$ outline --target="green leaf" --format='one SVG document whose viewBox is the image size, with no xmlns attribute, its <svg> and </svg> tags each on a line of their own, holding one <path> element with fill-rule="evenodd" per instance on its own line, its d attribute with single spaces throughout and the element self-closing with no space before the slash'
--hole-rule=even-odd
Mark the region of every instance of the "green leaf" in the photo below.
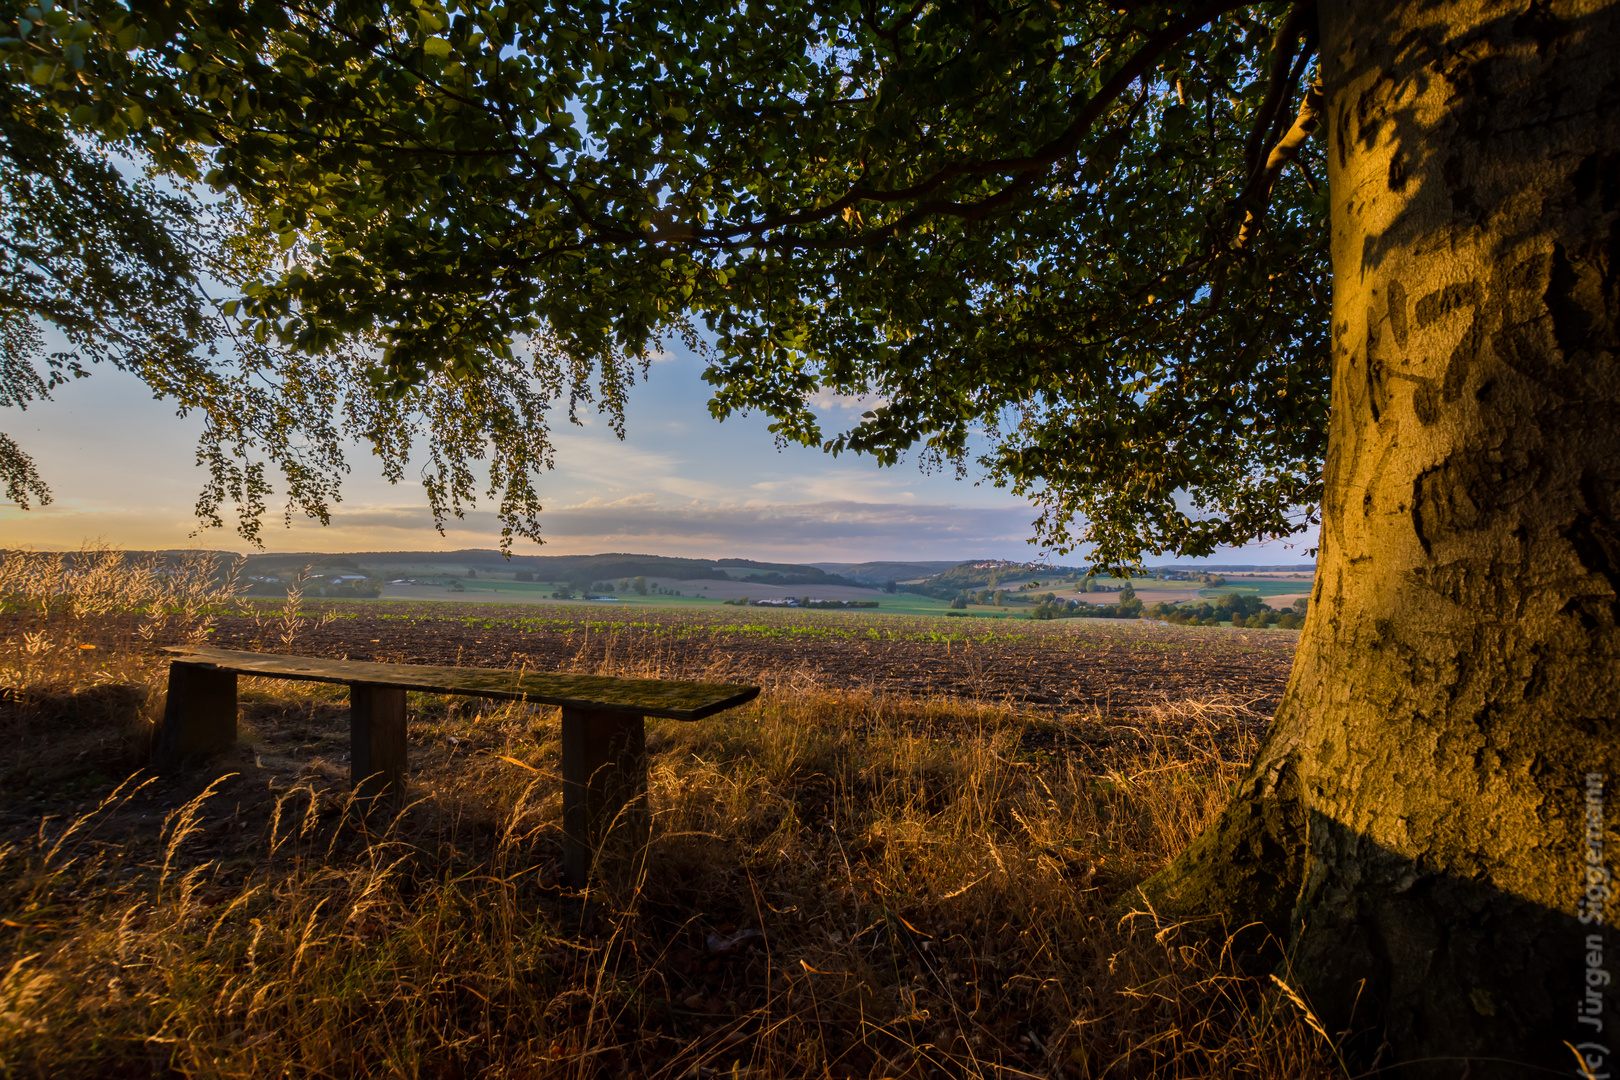
<svg viewBox="0 0 1620 1080">
<path fill-rule="evenodd" d="M 1261 70 L 1277 5 L 1236 9 L 1171 47 L 1123 97 L 1098 109 L 1089 128 L 1070 133 L 1078 109 L 1113 76 L 1119 61 L 1186 6 L 1032 5 L 906 5 L 732 4 L 701 0 L 642 19 L 634 5 L 473 6 L 451 23 L 432 0 L 397 5 L 387 28 L 362 4 L 293 25 L 278 4 L 245 21 L 231 5 L 189 4 L 172 24 L 107 0 L 79 0 L 72 10 L 94 33 L 59 71 L 48 53 L 13 54 L 12 88 L 35 114 L 206 183 L 235 200 L 229 273 L 261 335 L 253 364 L 331 364 L 299 384 L 346 386 L 378 408 L 456 389 L 485 396 L 443 446 L 505 446 L 501 474 L 525 478 L 547 455 L 542 412 L 520 389 L 537 373 L 553 392 L 623 406 L 626 357 L 699 319 L 714 333 L 707 378 L 717 414 L 758 408 L 783 436 L 805 440 L 816 430 L 806 402 L 822 390 L 880 395 L 886 404 L 822 443 L 895 462 L 909 448 L 965 464 L 978 444 L 985 475 L 1038 501 L 1048 540 L 1094 543 L 1110 559 L 1144 543 L 1191 552 L 1291 530 L 1286 510 L 1317 500 L 1326 402 L 1326 254 L 1321 203 L 1290 170 L 1273 195 L 1274 212 L 1251 252 L 1232 250 L 1231 203 L 1245 178 L 1238 152 L 1265 91 Z M 535 336 L 549 343 L 538 371 L 510 368 L 513 345 Z M 1061 142 L 1066 151 L 1034 172 L 994 166 Z M 387 358 L 375 382 L 334 357 L 345 351 Z M 457 505 L 454 455 L 432 498 L 436 511 Z M 906 30 L 891 40 L 872 28 L 898 18 Z M 278 259 L 302 238 L 310 242 L 292 267 Z M 1314 143 L 1304 161 L 1319 177 L 1327 174 Z M 655 222 L 667 247 L 640 240 Z"/>
</svg>

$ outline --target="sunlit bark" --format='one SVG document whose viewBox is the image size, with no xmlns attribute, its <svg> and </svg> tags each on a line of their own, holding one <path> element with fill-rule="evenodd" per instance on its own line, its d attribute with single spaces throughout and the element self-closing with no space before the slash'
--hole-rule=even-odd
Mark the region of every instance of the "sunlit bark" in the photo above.
<svg viewBox="0 0 1620 1080">
<path fill-rule="evenodd" d="M 1332 196 L 1334 380 L 1322 541 L 1316 590 L 1290 688 L 1256 766 L 1224 818 L 1143 892 L 1161 909 L 1260 918 L 1290 945 L 1290 975 L 1331 1028 L 1362 1031 L 1351 1051 L 1365 1059 L 1428 1061 L 1407 1075 L 1462 1076 L 1461 1056 L 1475 1058 L 1470 1075 L 1525 1076 L 1521 1061 L 1576 1075 L 1571 1047 L 1598 1032 L 1582 1015 L 1591 926 L 1575 918 L 1585 879 L 1587 774 L 1620 778 L 1616 716 L 1620 693 L 1620 234 L 1620 11 L 1615 4 L 1338 3 L 1322 5 L 1323 70 Z M 1599 1045 L 1620 1047 L 1620 1015 L 1610 1008 Z"/>
</svg>

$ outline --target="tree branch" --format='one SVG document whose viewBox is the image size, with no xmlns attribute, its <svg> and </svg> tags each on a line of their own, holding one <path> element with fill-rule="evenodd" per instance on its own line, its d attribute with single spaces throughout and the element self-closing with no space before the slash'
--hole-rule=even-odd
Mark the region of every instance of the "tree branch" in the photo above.
<svg viewBox="0 0 1620 1080">
<path fill-rule="evenodd" d="M 1253 177 L 1263 166 L 1262 153 L 1277 141 L 1276 131 L 1302 71 L 1296 69 L 1295 48 L 1302 36 L 1312 40 L 1305 50 L 1307 56 L 1314 51 L 1316 7 L 1313 0 L 1292 8 L 1279 26 L 1273 42 L 1271 66 L 1266 94 L 1244 147 L 1245 176 Z"/>
<path fill-rule="evenodd" d="M 1293 125 L 1271 151 L 1263 167 L 1251 180 L 1240 202 L 1248 209 L 1236 243 L 1238 249 L 1246 247 L 1263 222 L 1271 190 L 1284 167 L 1296 158 L 1300 149 L 1319 126 L 1323 100 L 1321 84 L 1319 76 L 1302 98 L 1298 114 Z"/>
<path fill-rule="evenodd" d="M 860 202 L 893 203 L 922 199 L 954 180 L 1000 173 L 1021 174 L 1005 188 L 977 203 L 987 204 L 986 209 L 1006 203 L 1034 184 L 1041 170 L 1077 152 L 1093 123 L 1135 82 L 1146 74 L 1162 54 L 1188 35 L 1223 14 L 1246 5 L 1242 0 L 1216 0 L 1152 35 L 1091 98 L 1074 102 L 1075 117 L 1065 130 L 1027 156 L 962 162 L 944 166 L 918 183 L 898 190 L 853 186 L 841 197 L 820 207 L 728 228 L 693 230 L 691 238 L 733 242 L 776 229 L 815 223 L 839 216 Z M 929 204 L 934 210 L 960 209 L 968 205 L 942 200 Z"/>
</svg>

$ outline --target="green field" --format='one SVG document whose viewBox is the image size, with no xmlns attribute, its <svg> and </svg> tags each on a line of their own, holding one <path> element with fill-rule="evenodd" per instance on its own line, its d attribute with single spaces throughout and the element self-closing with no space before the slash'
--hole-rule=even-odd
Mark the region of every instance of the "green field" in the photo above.
<svg viewBox="0 0 1620 1080">
<path fill-rule="evenodd" d="M 516 581 L 513 570 L 478 570 L 473 577 L 464 563 L 427 562 L 379 567 L 373 570 L 389 579 L 414 578 L 424 585 L 385 587 L 381 600 L 394 601 L 532 604 L 542 603 L 605 610 L 624 608 L 652 609 L 741 610 L 740 605 L 723 605 L 722 600 L 734 596 L 746 582 L 726 581 L 724 596 L 708 595 L 708 586 L 720 584 L 701 580 L 679 582 L 680 596 L 657 592 L 657 581 L 651 581 L 648 595 L 625 591 L 611 601 L 559 600 L 552 597 L 562 583 Z M 886 594 L 874 589 L 861 598 L 877 600 L 879 608 L 826 612 L 834 618 L 858 613 L 944 617 L 950 610 L 949 601 L 907 593 Z M 1161 581 L 1152 577 L 1116 578 L 1105 575 L 1094 579 L 1105 591 L 1081 597 L 1099 605 L 1116 602 L 1118 589 L 1130 584 L 1150 606 L 1168 590 L 1178 590 L 1181 606 L 1198 602 L 1184 599 L 1196 583 Z M 1309 588 L 1309 582 L 1262 579 L 1246 579 L 1220 586 L 1200 588 L 1195 595 L 1202 600 L 1215 600 L 1230 593 L 1267 597 L 1296 594 Z M 1025 619 L 1035 605 L 1019 603 L 1003 607 L 971 605 L 967 613 L 980 619 Z M 1075 596 L 1074 584 L 1065 577 L 1042 578 L 1034 596 L 1049 590 Z M 761 598 L 797 593 L 816 595 L 817 586 L 761 587 Z"/>
<path fill-rule="evenodd" d="M 1198 595 L 1203 598 L 1216 599 L 1227 594 L 1252 595 L 1263 597 L 1309 593 L 1312 583 L 1309 581 L 1291 581 L 1260 579 L 1252 579 L 1240 584 L 1231 583 L 1216 587 L 1200 589 Z"/>
<path fill-rule="evenodd" d="M 605 609 L 634 607 L 719 609 L 738 605 L 723 605 L 721 599 L 704 596 L 701 582 L 682 587 L 680 596 L 649 592 L 645 597 L 632 592 L 618 594 L 618 601 L 555 600 L 551 595 L 560 585 L 549 582 L 519 582 L 507 575 L 470 578 L 453 567 L 415 567 L 398 575 L 420 578 L 456 579 L 464 591 L 431 585 L 385 588 L 382 599 L 401 601 L 438 600 L 463 602 L 520 603 L 544 603 Z M 831 615 L 863 613 L 872 614 L 941 615 L 948 610 L 948 602 L 912 594 L 887 594 L 874 591 L 871 596 L 881 605 L 876 609 L 852 609 L 847 612 L 829 611 Z M 814 587 L 805 586 L 806 593 L 814 593 Z M 412 595 L 402 595 L 408 589 Z"/>
</svg>

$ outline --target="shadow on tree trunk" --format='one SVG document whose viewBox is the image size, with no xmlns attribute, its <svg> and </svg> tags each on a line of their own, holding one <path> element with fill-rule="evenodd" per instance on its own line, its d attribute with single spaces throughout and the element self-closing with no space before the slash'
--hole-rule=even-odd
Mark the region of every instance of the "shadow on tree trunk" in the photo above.
<svg viewBox="0 0 1620 1080">
<path fill-rule="evenodd" d="M 1218 822 L 1167 868 L 1121 898 L 1114 910 L 1119 918 L 1148 917 L 1156 928 L 1181 919 L 1221 916 L 1208 925 L 1240 928 L 1232 939 L 1251 969 L 1268 969 L 1306 1002 L 1352 1073 L 1419 1077 L 1515 1078 L 1536 1075 L 1582 1076 L 1577 1049 L 1594 1080 L 1610 1074 L 1614 1033 L 1609 1024 L 1612 962 L 1600 911 L 1609 891 L 1607 870 L 1595 868 L 1590 888 L 1581 871 L 1571 875 L 1566 891 L 1581 895 L 1581 917 L 1494 889 L 1486 880 L 1445 873 L 1391 850 L 1320 813 L 1301 814 L 1299 801 L 1277 795 L 1292 782 L 1284 769 L 1280 784 L 1257 796 L 1254 778 Z"/>
</svg>

